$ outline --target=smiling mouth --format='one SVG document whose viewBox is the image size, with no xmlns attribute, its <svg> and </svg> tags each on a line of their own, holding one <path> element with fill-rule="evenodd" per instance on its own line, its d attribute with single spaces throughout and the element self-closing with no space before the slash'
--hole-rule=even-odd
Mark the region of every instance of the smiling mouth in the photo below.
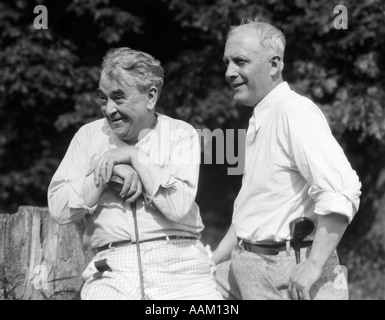
<svg viewBox="0 0 385 320">
<path fill-rule="evenodd" d="M 235 84 L 232 84 L 232 88 L 235 89 L 243 85 L 243 83 L 239 83 Z"/>
<path fill-rule="evenodd" d="M 114 123 L 117 122 L 122 121 L 126 118 L 122 118 L 112 119 L 110 117 L 110 121 Z"/>
</svg>

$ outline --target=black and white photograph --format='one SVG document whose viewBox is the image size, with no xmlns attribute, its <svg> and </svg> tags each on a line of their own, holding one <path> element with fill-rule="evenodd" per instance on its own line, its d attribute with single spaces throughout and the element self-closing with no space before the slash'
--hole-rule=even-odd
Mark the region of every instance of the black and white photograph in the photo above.
<svg viewBox="0 0 385 320">
<path fill-rule="evenodd" d="M 0 300 L 138 300 L 146 302 L 131 305 L 140 315 L 151 319 L 163 316 L 182 319 L 194 316 L 247 316 L 244 301 L 301 300 L 385 300 L 385 0 L 257 0 L 0 0 Z"/>
</svg>

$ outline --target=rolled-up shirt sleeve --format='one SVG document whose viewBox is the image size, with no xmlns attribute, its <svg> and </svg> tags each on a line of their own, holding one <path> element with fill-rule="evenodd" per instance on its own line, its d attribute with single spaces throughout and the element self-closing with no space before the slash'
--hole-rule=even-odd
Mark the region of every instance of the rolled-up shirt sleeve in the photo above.
<svg viewBox="0 0 385 320">
<path fill-rule="evenodd" d="M 87 206 L 84 200 L 84 193 L 88 191 L 84 189 L 86 175 L 90 167 L 90 161 L 87 159 L 86 132 L 82 127 L 75 135 L 70 144 L 65 155 L 53 177 L 48 188 L 48 204 L 51 215 L 58 224 L 65 224 L 79 221 L 86 215 L 93 212 L 95 208 Z"/>
<path fill-rule="evenodd" d="M 296 168 L 309 185 L 308 194 L 315 202 L 314 212 L 319 215 L 326 215 L 332 213 L 337 213 L 347 217 L 350 224 L 359 207 L 361 191 L 361 184 L 356 173 L 352 168 L 343 150 L 334 137 L 324 116 L 316 106 L 309 102 L 306 104 L 287 108 L 284 113 L 282 125 L 285 132 L 288 138 L 288 151 L 293 160 Z"/>
<path fill-rule="evenodd" d="M 167 166 L 162 166 L 161 174 L 159 174 L 152 190 L 145 193 L 145 201 L 148 205 L 156 207 L 167 219 L 174 221 L 178 221 L 184 218 L 190 211 L 195 204 L 199 174 L 200 156 L 200 146 L 197 132 L 191 126 L 191 129 L 186 129 L 179 136 L 177 142 L 173 144 L 169 158 L 169 162 Z"/>
</svg>

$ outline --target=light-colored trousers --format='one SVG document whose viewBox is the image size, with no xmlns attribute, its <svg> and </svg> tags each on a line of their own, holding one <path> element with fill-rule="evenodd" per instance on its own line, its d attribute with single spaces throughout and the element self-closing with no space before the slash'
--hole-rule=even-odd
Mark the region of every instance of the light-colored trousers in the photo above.
<svg viewBox="0 0 385 320">
<path fill-rule="evenodd" d="M 289 257 L 285 250 L 276 255 L 261 255 L 249 252 L 245 250 L 241 247 L 237 246 L 232 252 L 231 259 L 218 265 L 215 273 L 218 285 L 218 287 L 225 299 L 232 300 L 285 300 L 289 299 L 288 287 L 290 274 L 296 263 L 295 256 L 292 248 Z M 348 292 L 346 268 L 339 265 L 339 260 L 336 252 L 334 252 L 325 265 L 321 277 L 313 286 L 310 291 L 310 296 L 312 300 L 348 300 Z M 301 261 L 307 258 L 311 248 L 301 248 Z"/>
<path fill-rule="evenodd" d="M 140 243 L 143 270 L 144 290 L 146 300 L 224 300 L 217 288 L 213 272 L 214 266 L 207 251 L 199 240 L 179 239 L 164 240 Z M 136 245 L 129 245 L 99 252 L 93 259 L 84 271 L 82 277 L 85 282 L 81 292 L 81 300 L 141 300 L 141 292 Z M 95 269 L 95 261 L 106 259 L 111 271 L 106 271 L 101 274 Z"/>
</svg>

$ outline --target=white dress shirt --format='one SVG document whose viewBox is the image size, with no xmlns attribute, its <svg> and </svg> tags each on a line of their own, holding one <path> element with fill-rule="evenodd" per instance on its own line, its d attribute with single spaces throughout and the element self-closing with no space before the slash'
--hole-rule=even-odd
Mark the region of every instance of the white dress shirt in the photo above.
<svg viewBox="0 0 385 320">
<path fill-rule="evenodd" d="M 249 123 L 246 139 L 245 169 L 241 189 L 234 203 L 233 222 L 237 237 L 251 242 L 262 241 L 283 241 L 291 238 L 289 224 L 296 218 L 305 216 L 317 223 L 317 215 L 336 213 L 346 216 L 350 223 L 358 209 L 361 184 L 356 173 L 352 168 L 342 149 L 333 136 L 324 115 L 312 101 L 292 91 L 287 83 L 283 82 L 273 89 L 255 108 Z M 313 233 L 307 239 L 315 238 Z"/>
<path fill-rule="evenodd" d="M 199 208 L 195 201 L 198 182 L 200 158 L 200 148 L 198 134 L 192 126 L 182 121 L 171 118 L 157 113 L 157 121 L 155 127 L 135 145 L 145 152 L 154 164 L 158 164 L 163 169 L 157 180 L 153 193 L 137 199 L 137 216 L 140 236 L 141 240 L 173 235 L 182 236 L 192 236 L 200 239 L 200 234 L 204 227 L 201 218 Z M 86 175 L 92 166 L 106 151 L 127 145 L 113 134 L 106 120 L 102 119 L 85 125 L 76 133 L 59 167 L 53 177 L 48 189 L 48 203 L 51 215 L 60 224 L 75 222 L 85 218 L 87 223 L 86 236 L 94 248 L 113 242 L 131 239 L 136 240 L 131 207 L 129 203 L 125 203 L 118 193 L 108 187 L 104 190 L 95 206 L 91 207 L 86 205 L 84 196 L 87 192 L 85 183 Z"/>
</svg>

